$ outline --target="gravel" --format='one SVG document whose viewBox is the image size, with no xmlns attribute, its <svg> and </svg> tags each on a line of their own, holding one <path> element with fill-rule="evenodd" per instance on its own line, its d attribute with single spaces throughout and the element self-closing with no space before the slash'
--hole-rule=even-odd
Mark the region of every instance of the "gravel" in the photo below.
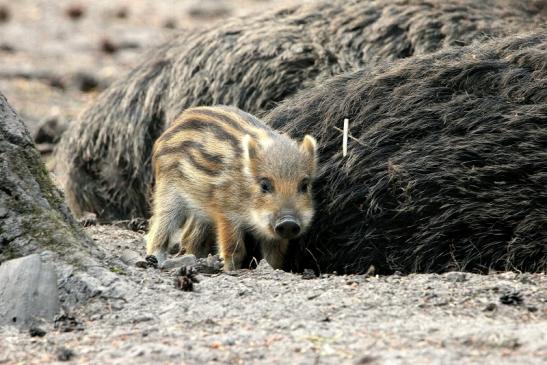
<svg viewBox="0 0 547 365">
<path fill-rule="evenodd" d="M 99 247 L 113 254 L 102 262 L 115 274 L 116 289 L 97 294 L 86 306 L 74 308 L 57 320 L 57 326 L 43 326 L 45 337 L 30 337 L 29 332 L 6 327 L 0 329 L 0 363 L 20 362 L 34 364 L 68 359 L 80 363 L 138 364 L 165 363 L 201 364 L 205 363 L 320 364 L 543 364 L 547 361 L 547 274 L 494 273 L 489 275 L 462 273 L 398 275 L 387 276 L 361 275 L 339 276 L 325 274 L 317 278 L 274 270 L 263 261 L 256 270 L 241 270 L 233 273 L 197 274 L 192 291 L 183 291 L 174 286 L 181 269 L 161 270 L 125 264 L 120 258 L 128 249 L 144 257 L 143 234 L 113 226 L 92 226 L 85 228 Z"/>
</svg>

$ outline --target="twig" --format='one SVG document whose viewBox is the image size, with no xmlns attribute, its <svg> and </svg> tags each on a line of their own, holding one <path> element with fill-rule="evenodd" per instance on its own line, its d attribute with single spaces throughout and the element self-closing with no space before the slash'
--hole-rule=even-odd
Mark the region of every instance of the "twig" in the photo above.
<svg viewBox="0 0 547 365">
<path fill-rule="evenodd" d="M 344 120 L 343 127 L 343 147 L 342 145 L 343 152 L 343 156 L 344 158 L 347 154 L 347 146 L 349 125 L 349 121 L 346 117 Z"/>
<path fill-rule="evenodd" d="M 351 139 L 360 145 L 364 147 L 366 147 L 365 144 L 364 144 L 356 138 L 352 136 L 352 135 L 348 133 L 348 138 Z M 342 133 L 344 133 L 345 132 L 341 129 L 337 127 L 331 127 L 334 129 Z"/>
</svg>

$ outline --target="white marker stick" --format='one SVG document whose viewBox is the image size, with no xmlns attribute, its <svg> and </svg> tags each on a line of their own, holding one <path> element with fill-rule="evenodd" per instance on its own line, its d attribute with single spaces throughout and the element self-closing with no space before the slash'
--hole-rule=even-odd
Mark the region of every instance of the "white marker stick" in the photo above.
<svg viewBox="0 0 547 365">
<path fill-rule="evenodd" d="M 349 121 L 346 117 L 346 119 L 344 119 L 343 132 L 343 156 L 344 158 L 347 154 L 347 148 L 349 129 Z"/>
</svg>

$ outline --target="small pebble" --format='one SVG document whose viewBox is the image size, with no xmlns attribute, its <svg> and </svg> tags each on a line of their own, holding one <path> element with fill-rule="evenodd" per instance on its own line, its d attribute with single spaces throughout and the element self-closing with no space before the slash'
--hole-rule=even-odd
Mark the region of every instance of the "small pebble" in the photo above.
<svg viewBox="0 0 547 365">
<path fill-rule="evenodd" d="M 196 268 L 197 264 L 197 258 L 193 255 L 189 254 L 165 260 L 160 267 L 161 269 L 168 270 L 175 268 L 185 267 L 190 268 Z"/>
<path fill-rule="evenodd" d="M 523 273 L 518 276 L 518 280 L 522 283 L 526 284 L 530 284 L 535 285 L 535 280 L 534 282 L 533 276 L 528 273 Z"/>
<path fill-rule="evenodd" d="M 364 355 L 366 356 L 363 356 L 354 363 L 357 365 L 359 365 L 372 364 L 376 362 L 376 358 L 368 355 Z"/>
<path fill-rule="evenodd" d="M 172 19 L 166 19 L 163 24 L 163 27 L 169 29 L 175 29 L 177 26 L 176 20 Z"/>
<path fill-rule="evenodd" d="M 55 89 L 64 90 L 66 89 L 65 81 L 61 77 L 57 76 L 53 76 L 47 80 L 48 85 Z"/>
<path fill-rule="evenodd" d="M 43 337 L 46 335 L 46 331 L 38 327 L 32 327 L 29 329 L 29 333 L 31 337 Z"/>
<path fill-rule="evenodd" d="M 522 295 L 517 291 L 512 291 L 514 292 L 508 292 L 500 296 L 500 301 L 502 304 L 509 305 L 520 305 L 523 301 Z"/>
<path fill-rule="evenodd" d="M 225 340 L 224 341 L 224 345 L 228 346 L 232 346 L 236 344 L 236 342 L 233 338 L 229 338 Z"/>
<path fill-rule="evenodd" d="M 118 47 L 113 43 L 113 41 L 108 38 L 104 37 L 106 38 L 102 38 L 100 42 L 100 50 L 105 53 L 108 54 L 113 54 L 117 52 L 118 51 Z"/>
<path fill-rule="evenodd" d="M 0 6 L 0 23 L 8 22 L 9 21 L 11 17 L 11 13 L 8 7 L 4 6 Z"/>
<path fill-rule="evenodd" d="M 126 7 L 120 7 L 115 13 L 115 17 L 120 19 L 124 19 L 128 18 L 129 12 L 128 8 Z"/>
<path fill-rule="evenodd" d="M 467 276 L 466 273 L 462 272 L 448 272 L 450 273 L 446 273 L 445 276 L 446 280 L 450 282 L 464 282 L 467 280 Z"/>
<path fill-rule="evenodd" d="M 15 48 L 11 45 L 6 43 L 2 43 L 1 45 L 0 43 L 0 51 L 8 53 L 12 53 L 15 52 Z"/>
<path fill-rule="evenodd" d="M 60 361 L 70 361 L 75 355 L 75 353 L 71 350 L 65 347 L 60 347 L 57 351 L 57 359 Z"/>
<path fill-rule="evenodd" d="M 77 4 L 74 4 L 66 8 L 65 12 L 66 16 L 73 20 L 78 20 L 84 16 L 85 10 L 82 6 Z"/>
<path fill-rule="evenodd" d="M 78 72 L 72 75 L 70 82 L 73 86 L 78 90 L 85 93 L 90 92 L 97 90 L 99 86 L 99 82 L 95 76 L 89 73 L 85 72 Z"/>
<path fill-rule="evenodd" d="M 261 259 L 259 263 L 257 267 L 256 266 L 256 271 L 259 272 L 265 273 L 269 272 L 273 272 L 274 270 L 270 264 L 264 259 Z"/>
<path fill-rule="evenodd" d="M 148 262 L 145 260 L 137 260 L 139 261 L 135 262 L 135 267 L 141 268 L 144 269 L 148 268 Z"/>
<path fill-rule="evenodd" d="M 133 250 L 128 249 L 124 249 L 126 250 L 123 250 L 120 256 L 121 261 L 125 264 L 129 266 L 146 267 L 146 260 L 142 259 L 141 255 L 137 252 Z"/>
<path fill-rule="evenodd" d="M 308 296 L 307 297 L 308 300 L 312 300 L 317 298 L 322 294 L 320 293 L 315 293 L 317 294 L 313 294 Z"/>
<path fill-rule="evenodd" d="M 302 279 L 307 280 L 314 279 L 318 278 L 317 277 L 312 269 L 304 269 L 303 273 L 302 274 Z"/>
</svg>

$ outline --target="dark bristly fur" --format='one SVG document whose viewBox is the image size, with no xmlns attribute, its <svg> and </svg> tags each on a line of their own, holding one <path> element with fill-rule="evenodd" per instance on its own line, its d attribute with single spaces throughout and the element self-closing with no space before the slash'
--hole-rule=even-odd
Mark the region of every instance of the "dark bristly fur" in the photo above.
<svg viewBox="0 0 547 365">
<path fill-rule="evenodd" d="M 479 39 L 533 29 L 545 22 L 544 0 L 402 0 L 362 1 L 330 0 L 316 2 L 259 17 L 233 21 L 205 32 L 182 35 L 152 51 L 144 63 L 107 90 L 63 136 L 57 155 L 59 177 L 63 183 L 70 204 L 76 214 L 85 211 L 95 212 L 101 220 L 149 215 L 147 193 L 152 180 L 150 161 L 152 145 L 168 123 L 189 106 L 223 104 L 234 105 L 259 116 L 296 92 L 332 75 L 397 59 L 428 53 L 448 47 L 464 45 Z"/>
<path fill-rule="evenodd" d="M 306 133 L 314 135 L 318 141 L 321 170 L 316 183 L 315 197 L 319 204 L 314 223 L 295 251 L 290 254 L 293 268 L 312 268 L 323 271 L 363 273 L 372 265 L 380 272 L 439 272 L 449 270 L 487 272 L 491 269 L 547 272 L 547 33 L 530 35 L 514 36 L 383 65 L 370 71 L 361 71 L 337 77 L 317 87 L 299 94 L 272 111 L 265 119 L 274 127 L 297 137 Z M 344 117 L 350 120 L 350 132 L 359 142 L 350 140 L 348 157 L 342 157 L 342 135 L 334 128 L 342 126 Z"/>
</svg>

